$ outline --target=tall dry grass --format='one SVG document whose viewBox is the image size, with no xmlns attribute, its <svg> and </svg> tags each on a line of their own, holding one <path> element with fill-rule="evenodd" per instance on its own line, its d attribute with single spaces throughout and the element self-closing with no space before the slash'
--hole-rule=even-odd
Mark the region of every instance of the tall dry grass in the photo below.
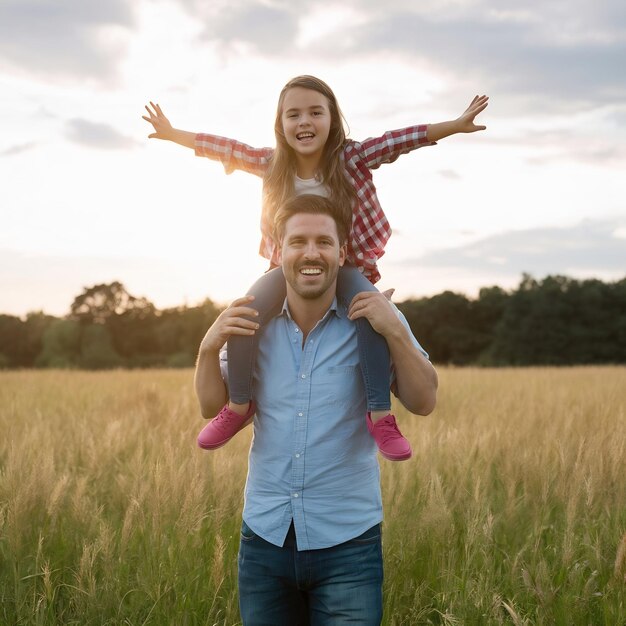
<svg viewBox="0 0 626 626">
<path fill-rule="evenodd" d="M 420 418 L 398 411 L 399 422 L 413 444 L 415 457 L 407 463 L 384 463 L 385 624 L 512 624 L 617 625 L 626 623 L 626 460 L 626 368 L 556 369 L 442 369 L 439 405 L 432 417 Z M 1 372 L 0 385 L 0 624 L 237 624 L 236 555 L 250 428 L 223 449 L 208 454 L 195 448 L 195 435 L 200 425 L 189 371 L 99 372 Z"/>
</svg>

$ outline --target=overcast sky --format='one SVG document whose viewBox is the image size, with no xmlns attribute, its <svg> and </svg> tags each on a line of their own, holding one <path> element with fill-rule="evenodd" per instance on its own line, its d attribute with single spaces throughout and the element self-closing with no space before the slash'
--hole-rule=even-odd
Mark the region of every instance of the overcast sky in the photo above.
<svg viewBox="0 0 626 626">
<path fill-rule="evenodd" d="M 379 195 L 394 232 L 381 263 L 381 288 L 396 287 L 396 300 L 453 289 L 474 297 L 481 286 L 516 287 L 525 271 L 539 278 L 556 273 L 614 281 L 626 274 L 626 4 L 623 0 L 527 2 L 464 0 L 305 2 L 301 1 L 201 0 L 2 0 L 0 8 L 0 313 L 23 315 L 35 309 L 62 316 L 84 287 L 120 279 L 133 295 L 147 297 L 160 308 L 210 299 L 224 303 L 239 295 L 267 268 L 258 254 L 261 180 L 241 173 L 225 176 L 220 165 L 173 144 L 147 139 L 150 128 L 140 117 L 148 100 L 159 102 L 175 127 L 235 137 L 255 146 L 274 145 L 273 121 L 278 93 L 286 81 L 298 74 L 316 74 L 334 88 L 355 140 L 377 135 L 388 129 L 455 118 L 477 93 L 490 95 L 490 106 L 481 117 L 486 132 L 452 137 L 406 156 L 374 173 Z"/>
</svg>

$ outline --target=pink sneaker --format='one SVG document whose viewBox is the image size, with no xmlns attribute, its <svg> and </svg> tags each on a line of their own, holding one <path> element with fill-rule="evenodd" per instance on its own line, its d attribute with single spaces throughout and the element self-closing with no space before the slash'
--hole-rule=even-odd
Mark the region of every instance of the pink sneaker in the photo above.
<svg viewBox="0 0 626 626">
<path fill-rule="evenodd" d="M 376 423 L 372 423 L 370 414 L 368 411 L 366 420 L 368 429 L 375 441 L 382 456 L 391 461 L 399 461 L 409 459 L 412 455 L 411 445 L 398 429 L 394 415 L 390 414 L 380 419 Z"/>
<path fill-rule="evenodd" d="M 230 439 L 251 422 L 256 409 L 254 403 L 250 402 L 249 408 L 246 414 L 242 416 L 235 412 L 229 409 L 228 404 L 225 405 L 215 418 L 212 419 L 202 430 L 198 435 L 197 442 L 199 447 L 210 450 L 218 448 L 226 444 Z"/>
</svg>

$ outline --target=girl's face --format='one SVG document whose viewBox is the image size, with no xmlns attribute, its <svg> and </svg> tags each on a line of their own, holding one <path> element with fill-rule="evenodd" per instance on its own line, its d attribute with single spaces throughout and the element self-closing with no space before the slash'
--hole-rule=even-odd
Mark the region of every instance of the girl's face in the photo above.
<svg viewBox="0 0 626 626">
<path fill-rule="evenodd" d="M 294 150 L 297 160 L 315 165 L 319 163 L 328 137 L 331 125 L 331 115 L 327 98 L 317 91 L 300 87 L 289 88 L 284 96 L 281 116 L 284 136 L 289 146 Z"/>
</svg>

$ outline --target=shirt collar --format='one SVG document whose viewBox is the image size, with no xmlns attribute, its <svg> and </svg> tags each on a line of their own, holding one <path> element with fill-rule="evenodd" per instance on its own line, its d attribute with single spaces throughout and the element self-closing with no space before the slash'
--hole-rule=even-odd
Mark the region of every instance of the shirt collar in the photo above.
<svg viewBox="0 0 626 626">
<path fill-rule="evenodd" d="M 343 318 L 347 317 L 347 310 L 343 305 L 339 303 L 336 296 L 335 296 L 329 308 L 325 314 L 322 319 L 328 317 L 331 312 L 335 314 L 338 318 Z M 287 298 L 285 298 L 280 315 L 286 315 L 289 319 L 293 321 L 293 319 L 289 310 Z"/>
</svg>

